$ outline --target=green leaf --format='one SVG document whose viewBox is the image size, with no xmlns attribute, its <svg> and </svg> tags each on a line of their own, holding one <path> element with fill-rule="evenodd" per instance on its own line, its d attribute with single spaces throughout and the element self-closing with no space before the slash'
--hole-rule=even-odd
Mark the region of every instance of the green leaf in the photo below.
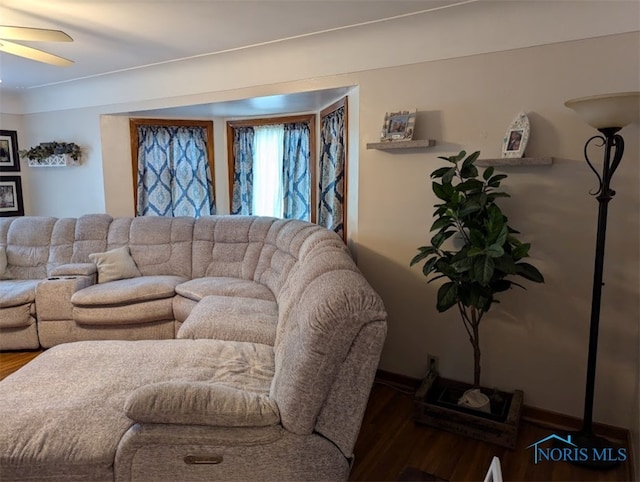
<svg viewBox="0 0 640 482">
<path fill-rule="evenodd" d="M 439 258 L 434 256 L 428 260 L 427 261 L 423 267 L 423 273 L 426 277 L 427 276 L 432 272 L 434 271 L 436 262 L 437 262 Z"/>
<path fill-rule="evenodd" d="M 503 225 L 501 230 L 498 236 L 495 241 L 495 244 L 501 247 L 504 246 L 508 236 L 508 229 L 506 225 Z"/>
<path fill-rule="evenodd" d="M 471 268 L 473 263 L 473 259 L 470 257 L 467 257 L 459 259 L 451 264 L 451 267 L 454 268 L 457 273 L 463 273 L 469 271 Z"/>
<path fill-rule="evenodd" d="M 478 204 L 474 203 L 470 203 L 459 210 L 458 215 L 461 218 L 480 211 L 482 207 Z"/>
<path fill-rule="evenodd" d="M 504 174 L 499 174 L 492 177 L 488 180 L 490 184 L 494 182 L 498 182 L 508 177 L 508 175 Z"/>
<path fill-rule="evenodd" d="M 483 188 L 484 184 L 480 181 L 476 179 L 469 179 L 461 183 L 456 186 L 456 190 L 460 191 L 469 192 L 477 191 L 480 192 Z"/>
<path fill-rule="evenodd" d="M 410 263 L 410 266 L 412 266 L 419 262 L 423 259 L 430 255 L 437 253 L 437 251 L 434 247 L 430 246 L 424 246 L 417 249 L 421 252 L 414 256 Z"/>
<path fill-rule="evenodd" d="M 531 246 L 530 243 L 522 243 L 518 245 L 512 250 L 512 255 L 515 260 L 518 260 L 528 256 L 529 250 Z"/>
<path fill-rule="evenodd" d="M 462 150 L 455 156 L 452 156 L 455 160 L 457 162 L 461 161 L 466 155 L 466 151 Z"/>
<path fill-rule="evenodd" d="M 535 282 L 544 282 L 544 278 L 537 268 L 528 263 L 522 262 L 516 264 L 516 274 L 520 275 L 529 280 Z"/>
<path fill-rule="evenodd" d="M 445 228 L 449 227 L 453 225 L 453 219 L 447 216 L 443 216 L 436 220 L 432 225 L 430 229 L 430 232 L 444 228 Z"/>
<path fill-rule="evenodd" d="M 488 198 L 490 202 L 493 202 L 496 198 L 500 198 L 500 197 L 504 198 L 508 198 L 511 197 L 510 194 L 502 192 L 491 192 L 488 194 Z"/>
<path fill-rule="evenodd" d="M 450 282 L 442 285 L 439 289 L 437 295 L 437 309 L 439 312 L 443 312 L 456 305 L 458 297 L 458 288 L 456 284 L 452 282 Z"/>
<path fill-rule="evenodd" d="M 453 280 L 458 278 L 459 274 L 451 264 L 451 262 L 444 258 L 440 258 L 436 265 L 436 269 L 444 275 L 449 278 Z"/>
<path fill-rule="evenodd" d="M 492 284 L 491 287 L 494 292 L 502 292 L 506 291 L 511 288 L 512 282 L 509 280 L 501 279 Z"/>
<path fill-rule="evenodd" d="M 470 155 L 464 160 L 462 168 L 466 168 L 472 166 L 475 161 L 476 161 L 480 154 L 480 151 L 476 151 Z"/>
<path fill-rule="evenodd" d="M 453 193 L 453 189 L 451 185 L 447 184 L 442 185 L 435 182 L 433 182 L 432 187 L 434 194 L 439 198 L 445 201 L 449 201 Z"/>
<path fill-rule="evenodd" d="M 443 183 L 450 184 L 451 184 L 454 177 L 456 173 L 456 169 L 452 167 L 453 168 L 449 168 L 448 172 L 442 177 Z"/>
<path fill-rule="evenodd" d="M 493 175 L 494 171 L 495 170 L 493 166 L 491 166 L 484 170 L 483 175 L 483 179 L 485 180 L 489 180 L 489 178 Z"/>
<path fill-rule="evenodd" d="M 509 255 L 505 255 L 494 259 L 495 269 L 507 274 L 516 274 L 516 269 L 517 271 L 516 265 L 513 259 Z"/>
<path fill-rule="evenodd" d="M 474 279 L 483 286 L 487 285 L 491 279 L 495 270 L 495 264 L 493 260 L 490 256 L 481 256 L 476 258 L 474 262 L 472 271 Z"/>
<path fill-rule="evenodd" d="M 433 236 L 431 240 L 432 245 L 436 248 L 440 248 L 444 241 L 451 237 L 456 232 L 454 231 L 441 231 L 439 232 Z"/>
<path fill-rule="evenodd" d="M 441 167 L 432 172 L 430 176 L 432 178 L 440 178 L 450 171 L 450 170 L 454 168 L 446 167 Z"/>
<path fill-rule="evenodd" d="M 465 179 L 472 178 L 474 178 L 478 176 L 478 172 L 477 168 L 473 165 L 468 165 L 470 166 L 463 167 L 460 172 L 461 177 Z"/>
<path fill-rule="evenodd" d="M 501 245 L 495 244 L 493 244 L 488 247 L 486 251 L 488 256 L 492 258 L 498 258 L 504 255 L 504 250 Z"/>
<path fill-rule="evenodd" d="M 480 231 L 476 229 L 472 229 L 469 233 L 469 238 L 471 242 L 472 246 L 477 247 L 484 249 L 486 246 L 486 240 L 484 236 Z"/>
</svg>

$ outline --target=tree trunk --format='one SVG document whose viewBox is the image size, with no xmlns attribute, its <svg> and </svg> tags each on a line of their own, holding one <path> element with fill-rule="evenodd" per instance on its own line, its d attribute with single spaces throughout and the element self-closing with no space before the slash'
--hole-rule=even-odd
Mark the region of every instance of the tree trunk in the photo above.
<svg viewBox="0 0 640 482">
<path fill-rule="evenodd" d="M 472 308 L 471 312 L 472 318 L 472 332 L 473 334 L 472 341 L 474 360 L 474 387 L 479 388 L 480 386 L 480 376 L 481 372 L 480 359 L 481 354 L 480 350 L 479 327 L 480 318 L 476 309 Z"/>
</svg>

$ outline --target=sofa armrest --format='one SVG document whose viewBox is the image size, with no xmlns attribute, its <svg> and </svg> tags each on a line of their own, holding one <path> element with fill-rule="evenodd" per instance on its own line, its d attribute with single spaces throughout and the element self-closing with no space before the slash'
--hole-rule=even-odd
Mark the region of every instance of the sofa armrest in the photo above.
<svg viewBox="0 0 640 482">
<path fill-rule="evenodd" d="M 50 277 L 71 276 L 89 276 L 97 274 L 97 266 L 93 263 L 71 263 L 58 266 L 52 268 L 49 274 Z"/>
<path fill-rule="evenodd" d="M 198 425 L 205 425 L 223 427 L 255 427 L 275 425 L 280 422 L 279 410 L 275 401 L 268 396 L 241 390 L 218 384 L 199 382 L 168 381 L 145 385 L 132 392 L 125 401 L 125 414 L 135 422 L 150 423 Z"/>
<path fill-rule="evenodd" d="M 54 276 L 40 282 L 36 288 L 36 296 L 37 314 L 38 322 L 47 321 L 72 320 L 72 308 L 71 297 L 77 291 L 92 285 L 97 281 L 95 273 L 91 275 L 61 276 Z"/>
</svg>

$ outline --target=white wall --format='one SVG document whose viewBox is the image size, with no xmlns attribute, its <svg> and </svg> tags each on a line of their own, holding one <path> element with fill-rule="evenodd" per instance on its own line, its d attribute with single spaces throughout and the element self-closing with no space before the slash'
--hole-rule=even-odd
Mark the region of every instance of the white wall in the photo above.
<svg viewBox="0 0 640 482">
<path fill-rule="evenodd" d="M 27 167 L 23 162 L 23 170 L 27 171 L 28 176 L 27 195 L 30 201 L 30 207 L 25 213 L 29 215 L 54 216 L 77 216 L 90 212 L 103 212 L 105 208 L 100 140 L 100 122 L 98 109 L 89 108 L 72 111 L 61 111 L 26 115 L 23 120 L 24 124 L 20 144 L 26 148 L 45 142 L 57 141 L 74 142 L 83 148 L 81 165 L 63 168 L 55 167 Z"/>
</svg>

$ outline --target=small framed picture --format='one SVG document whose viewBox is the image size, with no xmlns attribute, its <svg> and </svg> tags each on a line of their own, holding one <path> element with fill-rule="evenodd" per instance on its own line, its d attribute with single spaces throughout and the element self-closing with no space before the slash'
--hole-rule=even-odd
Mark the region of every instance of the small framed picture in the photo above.
<svg viewBox="0 0 640 482">
<path fill-rule="evenodd" d="M 502 153 L 502 158 L 519 158 L 523 157 L 525 149 L 527 145 L 530 133 L 530 126 L 528 118 L 524 112 L 520 112 L 515 118 L 508 128 L 503 140 Z"/>
<path fill-rule="evenodd" d="M 0 172 L 15 171 L 20 171 L 20 166 L 18 154 L 17 135 L 17 131 L 0 130 Z"/>
<path fill-rule="evenodd" d="M 381 134 L 381 141 L 404 141 L 411 140 L 413 136 L 415 124 L 416 109 L 412 110 L 408 110 L 395 112 L 390 112 L 386 113 L 383 128 Z"/>
<path fill-rule="evenodd" d="M 0 176 L 0 217 L 17 216 L 23 216 L 24 212 L 21 181 L 21 176 Z"/>
</svg>

